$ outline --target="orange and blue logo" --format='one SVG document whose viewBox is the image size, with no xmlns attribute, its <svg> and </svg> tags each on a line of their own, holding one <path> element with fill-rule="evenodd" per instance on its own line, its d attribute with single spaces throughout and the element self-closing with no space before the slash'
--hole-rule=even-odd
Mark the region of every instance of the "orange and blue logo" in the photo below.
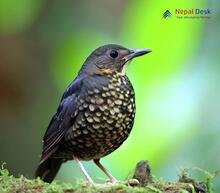
<svg viewBox="0 0 220 193">
<path fill-rule="evenodd" d="M 162 17 L 165 19 L 165 18 L 169 18 L 174 17 L 178 19 L 208 19 L 211 17 L 211 10 L 209 9 L 205 9 L 194 8 L 190 9 L 176 9 L 172 11 L 172 14 L 170 10 L 167 10 L 164 12 Z"/>
</svg>

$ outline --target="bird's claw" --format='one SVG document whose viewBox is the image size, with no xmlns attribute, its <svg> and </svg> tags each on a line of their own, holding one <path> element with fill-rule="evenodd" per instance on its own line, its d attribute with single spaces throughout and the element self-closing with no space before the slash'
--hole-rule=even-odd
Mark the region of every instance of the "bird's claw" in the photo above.
<svg viewBox="0 0 220 193">
<path fill-rule="evenodd" d="M 94 183 L 95 187 L 100 188 L 109 188 L 116 185 L 116 183 L 106 183 L 102 184 L 95 184 Z"/>
<path fill-rule="evenodd" d="M 136 179 L 129 179 L 125 181 L 124 180 L 123 184 L 129 186 L 139 186 L 140 184 L 140 182 Z"/>
<path fill-rule="evenodd" d="M 110 183 L 98 184 L 94 184 L 95 187 L 102 188 L 109 188 L 116 185 L 122 184 L 128 186 L 137 187 L 135 186 L 140 186 L 140 184 L 138 180 L 136 179 L 129 179 L 123 182 L 120 182 L 116 180 L 117 181 L 112 181 L 111 183 L 109 182 Z"/>
</svg>

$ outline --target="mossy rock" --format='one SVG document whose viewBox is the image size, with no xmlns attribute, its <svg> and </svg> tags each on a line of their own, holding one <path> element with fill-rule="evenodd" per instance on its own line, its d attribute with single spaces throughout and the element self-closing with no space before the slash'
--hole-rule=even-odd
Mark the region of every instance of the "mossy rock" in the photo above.
<svg viewBox="0 0 220 193">
<path fill-rule="evenodd" d="M 189 178 L 188 175 L 188 170 L 183 170 L 179 176 L 179 180 L 176 182 L 164 182 L 160 180 L 156 180 L 153 178 L 149 178 L 149 181 L 145 185 L 141 184 L 137 185 L 131 183 L 126 185 L 122 182 L 116 185 L 107 185 L 109 186 L 104 188 L 102 187 L 89 185 L 84 182 L 79 182 L 75 184 L 63 183 L 59 183 L 55 181 L 51 183 L 46 183 L 39 179 L 28 179 L 23 176 L 16 178 L 14 176 L 10 175 L 8 170 L 3 168 L 0 171 L 0 193 L 91 193 L 89 192 L 96 193 L 213 193 L 212 188 L 212 180 L 214 176 L 206 172 L 207 177 L 206 182 L 199 182 L 195 179 Z M 149 172 L 148 177 L 152 174 Z"/>
</svg>

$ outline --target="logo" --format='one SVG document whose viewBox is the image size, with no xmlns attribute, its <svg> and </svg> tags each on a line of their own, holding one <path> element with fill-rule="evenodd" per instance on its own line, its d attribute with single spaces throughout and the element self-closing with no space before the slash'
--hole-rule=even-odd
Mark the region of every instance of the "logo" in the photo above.
<svg viewBox="0 0 220 193">
<path fill-rule="evenodd" d="M 201 9 L 197 8 L 185 9 L 181 9 L 177 8 L 173 10 L 172 9 L 172 13 L 168 10 L 166 10 L 163 14 L 162 18 L 167 19 L 165 18 L 169 18 L 173 17 L 171 18 L 182 19 L 210 19 L 212 14 L 212 10 L 210 9 Z"/>
<path fill-rule="evenodd" d="M 166 10 L 163 15 L 163 18 L 168 18 L 172 17 L 172 15 L 170 11 L 168 10 Z"/>
</svg>

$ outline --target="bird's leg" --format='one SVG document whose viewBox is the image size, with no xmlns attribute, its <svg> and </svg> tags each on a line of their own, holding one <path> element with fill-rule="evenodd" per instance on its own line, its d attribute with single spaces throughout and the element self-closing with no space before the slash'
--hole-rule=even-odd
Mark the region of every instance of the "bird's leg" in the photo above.
<svg viewBox="0 0 220 193">
<path fill-rule="evenodd" d="M 89 175 L 80 161 L 77 157 L 73 156 L 73 158 L 77 163 L 79 165 L 80 169 L 83 173 L 85 175 L 86 179 L 90 184 L 94 184 L 94 183 L 92 179 Z"/>
<path fill-rule="evenodd" d="M 116 183 L 119 181 L 111 175 L 104 167 L 100 162 L 100 159 L 95 159 L 93 160 L 96 165 L 108 176 L 112 183 Z"/>
</svg>

